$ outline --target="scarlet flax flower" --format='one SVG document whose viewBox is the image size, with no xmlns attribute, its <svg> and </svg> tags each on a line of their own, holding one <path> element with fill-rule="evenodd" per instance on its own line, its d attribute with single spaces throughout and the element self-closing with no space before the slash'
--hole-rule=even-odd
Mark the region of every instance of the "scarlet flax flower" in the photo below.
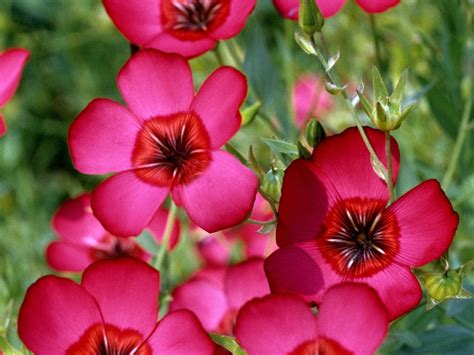
<svg viewBox="0 0 474 355">
<path fill-rule="evenodd" d="M 118 258 L 130 255 L 148 262 L 152 256 L 137 243 L 133 237 L 117 237 L 106 231 L 97 219 L 93 215 L 90 205 L 91 195 L 86 193 L 67 201 L 58 209 L 53 218 L 52 225 L 59 238 L 48 245 L 46 252 L 47 263 L 56 270 L 61 271 L 80 272 L 97 260 Z M 163 208 L 159 208 L 147 228 L 157 241 L 161 241 L 169 213 Z M 172 249 L 179 240 L 180 227 L 179 222 L 175 221 L 172 231 L 168 248 Z"/>
<path fill-rule="evenodd" d="M 253 300 L 242 307 L 237 317 L 235 332 L 238 342 L 249 355 L 262 355 L 267 354 L 278 355 L 282 354 L 300 355 L 307 354 L 370 355 L 374 353 L 385 337 L 388 327 L 388 318 L 385 309 L 376 292 L 366 285 L 350 283 L 345 283 L 334 286 L 328 290 L 323 298 L 316 318 L 312 313 L 309 307 L 302 300 L 295 296 L 286 294 L 276 294 Z"/>
<path fill-rule="evenodd" d="M 454 236 L 458 223 L 458 217 L 436 179 L 425 181 L 406 193 L 391 205 L 387 206 L 389 198 L 386 184 L 373 169 L 370 156 L 357 130 L 351 127 L 342 133 L 325 139 L 314 150 L 312 160 L 299 159 L 293 162 L 285 173 L 277 227 L 277 243 L 280 248 L 266 260 L 265 269 L 273 292 L 292 292 L 298 294 L 308 301 L 319 302 L 326 289 L 337 283 L 350 281 L 366 283 L 376 289 L 387 308 L 391 320 L 413 308 L 420 301 L 422 294 L 419 284 L 410 267 L 419 267 L 440 257 L 449 246 Z M 378 156 L 385 165 L 384 132 L 364 128 Z M 399 165 L 399 153 L 397 143 L 392 138 L 393 171 L 395 184 Z"/>
<path fill-rule="evenodd" d="M 157 323 L 159 284 L 159 272 L 137 259 L 125 258 L 123 259 L 98 261 L 85 270 L 80 286 L 69 279 L 52 276 L 42 277 L 28 289 L 19 314 L 18 327 L 20 338 L 32 352 L 39 355 L 74 354 L 138 354 L 142 355 L 155 354 L 213 354 L 214 346 L 196 317 L 191 312 L 184 310 L 170 313 Z"/>
<path fill-rule="evenodd" d="M 383 12 L 399 4 L 400 0 L 356 0 L 356 2 L 365 12 L 372 13 L 378 13 Z M 274 5 L 282 16 L 289 19 L 294 20 L 298 20 L 298 15 L 300 3 L 300 0 L 273 0 Z M 345 4 L 347 0 L 315 0 L 323 16 L 326 18 L 333 16 L 339 12 Z"/>
<path fill-rule="evenodd" d="M 235 69 L 228 67 L 220 67 L 209 76 L 195 97 L 191 70 L 185 59 L 178 55 L 168 54 L 151 49 L 146 49 L 135 54 L 118 74 L 118 85 L 127 107 L 107 99 L 97 99 L 91 102 L 74 121 L 69 130 L 69 145 L 74 165 L 80 172 L 90 174 L 119 173 L 105 180 L 93 193 L 91 205 L 95 215 L 109 232 L 117 236 L 137 236 L 148 224 L 170 191 L 176 204 L 183 206 L 192 221 L 210 233 L 242 223 L 254 203 L 258 181 L 252 171 L 243 165 L 232 155 L 219 149 L 239 130 L 241 122 L 239 109 L 246 95 L 247 86 L 245 77 Z"/>
<path fill-rule="evenodd" d="M 227 39 L 235 36 L 242 30 L 248 17 L 254 8 L 257 0 L 126 0 L 102 0 L 109 15 L 117 27 L 129 41 L 145 48 L 154 48 L 165 52 L 178 53 L 186 57 L 195 57 L 213 48 L 219 40 Z"/>
<path fill-rule="evenodd" d="M 12 48 L 0 53 L 0 108 L 1 110 L 14 94 L 18 87 L 21 79 L 23 69 L 30 56 L 30 52 L 21 48 Z M 4 135 L 7 129 L 2 115 L 0 112 L 0 136 Z"/>
<path fill-rule="evenodd" d="M 208 267 L 201 270 L 192 278 L 175 289 L 172 294 L 172 301 L 170 305 L 170 310 L 188 309 L 198 317 L 206 330 L 223 334 L 232 335 L 237 312 L 245 303 L 255 297 L 260 297 L 270 293 L 268 285 L 263 268 L 263 258 L 252 258 L 235 265 L 224 267 Z"/>
</svg>

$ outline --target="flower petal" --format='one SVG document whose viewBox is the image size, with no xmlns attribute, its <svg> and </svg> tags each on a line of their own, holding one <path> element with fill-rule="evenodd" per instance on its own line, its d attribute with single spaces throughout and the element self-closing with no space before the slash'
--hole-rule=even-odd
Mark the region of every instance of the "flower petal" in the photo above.
<svg viewBox="0 0 474 355">
<path fill-rule="evenodd" d="M 396 257 L 397 261 L 406 265 L 419 267 L 439 257 L 447 250 L 453 239 L 458 225 L 459 219 L 457 214 L 453 209 L 449 200 L 443 191 L 438 181 L 434 180 L 428 180 L 417 186 L 405 194 L 391 205 L 388 210 L 395 214 L 400 230 L 400 249 Z"/>
<path fill-rule="evenodd" d="M 128 39 L 133 43 L 138 45 L 142 45 L 150 40 L 161 31 L 160 4 L 156 1 L 129 0 L 125 1 L 121 0 L 103 0 L 104 7 L 112 20 L 116 26 L 124 35 Z"/>
<path fill-rule="evenodd" d="M 40 355 L 64 353 L 72 345 L 77 342 L 86 330 L 91 326 L 102 323 L 100 311 L 93 297 L 85 290 L 71 280 L 54 276 L 46 276 L 41 278 L 29 287 L 19 313 L 18 324 L 18 331 L 21 339 L 30 350 L 36 354 Z"/>
<path fill-rule="evenodd" d="M 58 271 L 69 272 L 81 272 L 94 261 L 91 256 L 91 251 L 87 247 L 63 241 L 54 241 L 47 246 L 46 253 L 46 259 L 49 266 Z"/>
<path fill-rule="evenodd" d="M 7 131 L 7 127 L 3 116 L 0 112 L 0 137 L 4 135 Z"/>
<path fill-rule="evenodd" d="M 248 301 L 256 297 L 261 297 L 270 293 L 270 291 L 263 267 L 264 263 L 263 259 L 259 258 L 254 258 L 229 267 L 224 280 L 224 290 L 228 300 L 230 309 L 238 310 Z"/>
<path fill-rule="evenodd" d="M 154 236 L 156 241 L 161 242 L 163 236 L 167 221 L 169 213 L 170 212 L 163 207 L 162 207 L 157 210 L 150 223 L 147 227 Z M 179 240 L 180 234 L 180 225 L 179 220 L 175 219 L 172 229 L 168 245 L 168 249 L 171 250 L 176 246 Z"/>
<path fill-rule="evenodd" d="M 336 341 L 346 349 L 351 351 L 357 355 L 364 355 L 374 354 L 376 350 L 383 340 L 388 330 L 388 318 L 386 310 L 377 293 L 371 288 L 363 284 L 349 283 L 343 283 L 332 287 L 327 291 L 323 297 L 318 310 L 317 321 L 319 335 Z"/>
<path fill-rule="evenodd" d="M 203 174 L 188 184 L 180 187 L 180 192 L 184 208 L 193 222 L 205 230 L 210 233 L 237 225 L 243 221 L 251 210 L 257 190 L 258 180 L 252 171 L 240 163 L 237 159 L 227 152 L 221 151 L 212 151 L 212 160 L 208 168 L 203 173 Z"/>
<path fill-rule="evenodd" d="M 0 53 L 0 108 L 2 108 L 12 96 L 13 96 L 19 85 L 23 69 L 30 55 L 30 52 L 24 49 L 18 48 L 12 48 Z"/>
<path fill-rule="evenodd" d="M 132 154 L 135 144 L 136 136 L 140 128 L 138 120 L 125 108 L 119 104 L 111 100 L 105 99 L 95 99 L 83 110 L 73 122 L 69 129 L 68 140 L 72 160 L 76 169 L 85 174 L 100 174 L 123 171 L 132 168 Z"/>
<path fill-rule="evenodd" d="M 239 33 L 244 27 L 247 19 L 255 7 L 256 3 L 256 0 L 232 0 L 230 6 L 230 10 L 228 15 L 224 23 L 219 27 L 211 34 L 214 38 L 218 39 L 225 39 L 233 37 Z"/>
<path fill-rule="evenodd" d="M 185 310 L 181 310 L 170 313 L 159 322 L 156 329 L 147 341 L 152 348 L 154 353 L 159 354 L 169 354 L 184 355 L 189 354 L 198 355 L 202 354 L 205 355 L 214 354 L 215 346 L 206 333 L 196 316 L 189 311 Z"/>
<path fill-rule="evenodd" d="M 109 178 L 99 185 L 93 193 L 92 200 L 92 207 L 94 214 L 108 231 L 114 235 L 119 236 L 135 236 L 141 233 L 149 223 L 169 192 L 168 188 L 154 186 L 144 182 L 137 177 L 134 171 L 127 171 L 115 175 Z"/>
<path fill-rule="evenodd" d="M 146 48 L 154 48 L 167 53 L 175 53 L 179 54 L 184 57 L 189 59 L 195 57 L 208 51 L 214 48 L 216 44 L 216 40 L 210 37 L 206 37 L 194 40 L 182 40 L 166 32 L 162 32 L 147 43 L 145 45 Z"/>
<path fill-rule="evenodd" d="M 170 305 L 170 311 L 176 311 L 182 309 L 186 309 L 191 311 L 195 314 L 202 324 L 206 331 L 216 331 L 228 310 L 228 305 L 224 291 L 209 281 L 201 279 L 193 279 L 175 288 L 172 294 L 172 301 Z"/>
<path fill-rule="evenodd" d="M 400 0 L 356 0 L 357 4 L 364 10 L 369 13 L 378 13 L 386 11 L 386 10 L 399 4 Z"/>
<path fill-rule="evenodd" d="M 158 314 L 158 298 L 160 277 L 157 271 L 144 262 L 131 258 L 124 258 L 112 260 L 104 260 L 96 262 L 84 271 L 81 284 L 96 300 L 99 305 L 104 318 L 104 322 L 118 327 L 122 329 L 132 329 L 139 332 L 144 336 L 148 336 L 156 325 Z"/>
<path fill-rule="evenodd" d="M 323 278 L 332 275 L 332 281 L 329 277 L 330 284 L 341 282 L 344 278 L 328 273 L 323 273 L 331 266 L 322 264 L 323 269 L 319 266 L 315 257 L 316 245 L 314 241 L 282 247 L 268 257 L 265 261 L 265 271 L 272 293 L 293 293 L 298 295 L 308 302 L 318 302 L 325 287 L 329 287 L 328 282 Z"/>
<path fill-rule="evenodd" d="M 140 51 L 131 57 L 119 73 L 117 79 L 118 86 L 123 97 L 131 111 L 144 120 L 159 116 L 164 116 L 180 112 L 188 111 L 194 95 L 193 83 L 191 71 L 189 66 L 185 59 L 178 55 L 168 54 L 152 49 L 146 49 Z"/>
<path fill-rule="evenodd" d="M 217 149 L 223 145 L 239 130 L 241 123 L 239 109 L 245 99 L 247 92 L 247 84 L 245 76 L 234 68 L 228 67 L 221 67 L 216 70 L 208 77 L 199 90 L 191 105 L 191 110 L 195 111 L 201 119 L 211 139 L 211 147 Z"/>
<path fill-rule="evenodd" d="M 289 19 L 296 20 L 298 19 L 299 5 L 299 0 L 273 0 L 274 5 L 282 16 Z M 332 1 L 324 0 L 315 0 L 321 12 L 326 19 L 336 14 L 345 4 L 346 0 L 330 0 Z"/>
<path fill-rule="evenodd" d="M 388 312 L 389 319 L 393 320 L 408 312 L 421 302 L 422 295 L 422 291 L 418 281 L 409 268 L 393 263 L 391 265 L 371 277 L 359 280 L 374 288 L 378 293 Z"/>
<path fill-rule="evenodd" d="M 247 351 L 249 355 L 258 354 L 286 354 L 290 353 L 300 345 L 308 341 L 315 340 L 317 336 L 317 331 L 316 320 L 308 306 L 301 300 L 294 296 L 288 295 L 270 295 L 262 298 L 254 299 L 243 306 L 238 315 L 234 333 L 240 345 Z"/>
<path fill-rule="evenodd" d="M 200 256 L 207 265 L 222 266 L 229 264 L 230 260 L 231 247 L 232 247 L 231 243 L 227 241 L 219 239 L 213 235 L 209 235 L 197 242 L 197 249 Z"/>
<path fill-rule="evenodd" d="M 62 239 L 71 243 L 81 244 L 86 243 L 92 239 L 93 241 L 103 238 L 106 233 L 107 233 L 100 223 L 94 216 L 91 209 L 91 194 L 85 193 L 75 198 L 65 201 L 53 216 L 52 224 L 55 231 L 59 236 Z"/>
</svg>

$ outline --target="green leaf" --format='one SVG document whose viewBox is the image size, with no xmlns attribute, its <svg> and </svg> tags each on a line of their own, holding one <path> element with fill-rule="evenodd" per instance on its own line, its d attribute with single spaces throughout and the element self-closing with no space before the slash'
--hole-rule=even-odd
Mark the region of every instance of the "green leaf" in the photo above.
<svg viewBox="0 0 474 355">
<path fill-rule="evenodd" d="M 313 55 L 317 56 L 317 52 L 316 50 L 309 39 L 303 34 L 297 31 L 294 34 L 295 40 L 300 47 L 306 54 Z"/>
<path fill-rule="evenodd" d="M 259 111 L 262 106 L 262 104 L 260 101 L 256 101 L 255 103 L 247 107 L 241 111 L 242 119 L 242 126 L 244 126 L 248 125 L 253 122 Z"/>
<path fill-rule="evenodd" d="M 372 69 L 373 91 L 374 90 L 375 101 L 378 101 L 385 98 L 389 96 L 388 93 L 386 86 L 380 73 L 378 69 L 374 66 Z"/>
<path fill-rule="evenodd" d="M 408 70 L 405 70 L 400 77 L 394 90 L 391 96 L 390 97 L 390 101 L 398 105 L 400 105 L 402 102 L 405 90 L 408 74 Z"/>
<path fill-rule="evenodd" d="M 329 58 L 327 64 L 326 72 L 329 72 L 335 65 L 339 59 L 340 57 L 340 53 L 338 50 L 335 55 Z"/>
<path fill-rule="evenodd" d="M 364 110 L 368 117 L 371 117 L 372 115 L 372 110 L 373 110 L 372 106 L 369 102 L 363 95 L 361 91 L 358 90 L 356 91 Z"/>
<path fill-rule="evenodd" d="M 235 338 L 229 336 L 218 334 L 213 333 L 209 333 L 209 335 L 214 342 L 219 345 L 223 347 L 235 355 L 245 355 L 247 354 L 239 345 L 235 339 Z"/>
<path fill-rule="evenodd" d="M 275 139 L 261 138 L 261 139 L 273 152 L 278 153 L 283 153 L 289 155 L 297 156 L 298 154 L 298 148 L 295 144 L 280 140 Z"/>
<path fill-rule="evenodd" d="M 16 349 L 12 346 L 2 337 L 0 337 L 0 350 L 3 351 L 4 355 L 23 355 L 20 351 Z"/>
<path fill-rule="evenodd" d="M 272 223 L 270 224 L 264 225 L 256 232 L 263 235 L 271 233 L 276 227 L 276 223 Z"/>
</svg>

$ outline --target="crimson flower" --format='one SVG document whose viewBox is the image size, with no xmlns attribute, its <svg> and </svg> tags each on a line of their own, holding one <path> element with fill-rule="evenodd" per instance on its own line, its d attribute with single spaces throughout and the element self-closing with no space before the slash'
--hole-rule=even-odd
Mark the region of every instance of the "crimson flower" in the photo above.
<svg viewBox="0 0 474 355">
<path fill-rule="evenodd" d="M 141 355 L 157 353 L 162 354 L 213 354 L 214 346 L 196 317 L 190 312 L 184 310 L 170 313 L 157 323 L 158 312 L 159 272 L 140 260 L 131 258 L 111 260 L 101 260 L 88 267 L 84 272 L 80 286 L 69 279 L 53 276 L 42 277 L 28 289 L 19 314 L 18 327 L 20 338 L 31 351 L 38 355 L 73 354 L 134 354 Z"/>
<path fill-rule="evenodd" d="M 194 223 L 210 233 L 239 224 L 245 219 L 254 202 L 258 181 L 255 175 L 232 155 L 219 149 L 240 129 L 241 120 L 239 109 L 246 95 L 247 86 L 245 77 L 238 71 L 229 67 L 220 67 L 209 76 L 195 97 L 191 70 L 185 59 L 175 54 L 168 54 L 151 49 L 145 49 L 135 54 L 119 73 L 117 83 L 128 108 L 108 99 L 95 99 L 79 115 L 72 124 L 69 131 L 69 146 L 74 165 L 82 173 L 90 174 L 119 173 L 105 180 L 93 193 L 91 205 L 95 215 L 108 231 L 117 236 L 137 236 L 148 224 L 170 191 L 176 204 L 182 205 Z"/>
<path fill-rule="evenodd" d="M 239 343 L 249 355 L 257 355 L 270 354 L 274 355 L 285 354 L 297 355 L 312 354 L 364 355 L 373 354 L 382 342 L 387 332 L 388 322 L 386 311 L 376 292 L 366 285 L 350 283 L 344 283 L 330 288 L 323 298 L 316 318 L 303 300 L 295 296 L 286 294 L 274 294 L 248 302 L 239 312 L 235 328 L 235 334 Z"/>
<path fill-rule="evenodd" d="M 242 30 L 248 17 L 255 7 L 256 0 L 126 0 L 103 0 L 105 8 L 112 20 L 125 37 L 134 44 L 148 48 L 154 48 L 165 52 L 178 53 L 188 58 L 197 56 L 213 48 L 219 40 L 227 39 L 235 36 Z"/>
<path fill-rule="evenodd" d="M 24 49 L 18 48 L 12 48 L 0 53 L 0 108 L 1 110 L 11 98 L 13 96 L 19 85 L 23 69 L 30 55 L 30 52 Z M 0 136 L 5 134 L 7 129 L 2 115 L 0 112 Z"/>
<path fill-rule="evenodd" d="M 304 75 L 296 80 L 293 90 L 293 101 L 295 113 L 296 126 L 301 127 L 305 124 L 307 120 L 313 117 L 320 119 L 329 111 L 333 108 L 334 104 L 332 96 L 325 90 L 323 82 L 320 77 L 313 75 Z"/>
<path fill-rule="evenodd" d="M 117 258 L 128 256 L 139 258 L 147 262 L 153 257 L 132 238 L 115 236 L 106 231 L 94 216 L 90 207 L 91 195 L 87 193 L 65 202 L 54 215 L 52 223 L 53 228 L 60 238 L 50 243 L 47 248 L 46 253 L 47 262 L 54 269 L 60 271 L 80 272 L 97 260 Z M 153 217 L 148 228 L 157 241 L 160 241 L 163 235 L 168 213 L 164 208 L 160 208 Z M 169 249 L 173 248 L 178 242 L 180 231 L 180 224 L 176 220 L 170 238 Z"/>
<path fill-rule="evenodd" d="M 291 292 L 301 295 L 307 302 L 314 301 L 319 303 L 325 290 L 335 284 L 345 281 L 350 281 L 366 283 L 376 289 L 387 308 L 391 320 L 412 309 L 420 301 L 422 294 L 419 284 L 410 267 L 419 267 L 440 257 L 449 246 L 454 236 L 458 223 L 458 216 L 436 180 L 428 180 L 418 185 L 387 207 L 389 198 L 386 183 L 375 173 L 370 160 L 370 156 L 357 130 L 351 127 L 342 133 L 325 139 L 314 150 L 312 160 L 299 159 L 293 162 L 287 170 L 284 177 L 277 229 L 277 243 L 280 248 L 266 260 L 265 267 L 272 292 Z M 366 132 L 378 156 L 385 165 L 384 133 L 367 127 Z M 392 139 L 393 171 L 395 184 L 399 163 L 399 153 L 397 143 Z"/>
<path fill-rule="evenodd" d="M 383 12 L 399 4 L 400 0 L 356 0 L 356 2 L 365 12 L 372 13 L 378 13 Z M 281 16 L 293 20 L 297 20 L 300 4 L 300 0 L 273 0 L 274 4 Z M 325 18 L 329 18 L 339 12 L 345 4 L 347 0 L 315 0 L 322 14 Z"/>
<path fill-rule="evenodd" d="M 204 268 L 189 280 L 176 288 L 172 294 L 172 301 L 170 305 L 170 310 L 188 309 L 197 316 L 207 331 L 232 335 L 236 315 L 241 306 L 253 298 L 264 296 L 270 292 L 263 268 L 263 258 L 252 258 L 235 265 L 226 267 Z"/>
</svg>

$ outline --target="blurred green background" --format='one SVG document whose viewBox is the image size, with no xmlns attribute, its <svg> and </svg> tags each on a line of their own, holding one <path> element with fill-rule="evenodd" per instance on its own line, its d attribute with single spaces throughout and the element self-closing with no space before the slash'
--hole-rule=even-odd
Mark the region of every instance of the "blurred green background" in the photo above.
<svg viewBox="0 0 474 355">
<path fill-rule="evenodd" d="M 17 94 L 3 111 L 9 130 L 0 141 L 0 337 L 5 335 L 14 346 L 19 346 L 15 321 L 26 288 L 40 276 L 52 272 L 44 262 L 44 247 L 54 236 L 50 226 L 51 216 L 62 201 L 97 185 L 102 177 L 80 175 L 72 166 L 68 153 L 67 130 L 74 117 L 95 97 L 106 97 L 121 100 L 115 84 L 115 75 L 130 55 L 130 46 L 112 24 L 99 0 L 1 0 L 0 5 L 0 51 L 13 47 L 24 47 L 32 52 Z M 374 18 L 382 50 L 380 67 L 386 80 L 392 83 L 405 68 L 410 68 L 409 99 L 418 99 L 419 103 L 406 122 L 395 134 L 402 150 L 402 162 L 397 191 L 399 195 L 427 178 L 442 179 L 451 160 L 463 113 L 472 94 L 474 38 L 472 24 L 473 2 L 468 0 L 402 0 L 399 6 Z M 260 98 L 270 116 L 275 117 L 282 129 L 281 138 L 294 142 L 298 135 L 293 119 L 289 91 L 295 78 L 302 73 L 323 71 L 313 57 L 304 54 L 292 38 L 297 25 L 280 17 L 269 0 L 258 0 L 258 5 L 243 32 L 230 45 L 222 44 L 220 50 L 226 61 L 232 48 L 242 55 L 243 65 L 256 97 Z M 423 306 L 394 324 L 381 352 L 389 354 L 474 354 L 474 300 L 451 300 L 427 312 Z M 323 31 L 326 44 L 332 54 L 339 50 L 342 55 L 335 69 L 340 77 L 354 85 L 364 82 L 370 92 L 370 70 L 376 62 L 372 29 L 368 16 L 350 0 L 342 12 L 327 21 Z M 474 138 L 473 115 L 471 110 L 466 137 L 453 179 L 447 192 L 460 216 L 460 225 L 450 252 L 452 266 L 457 267 L 474 258 Z M 243 153 L 253 144 L 263 165 L 268 168 L 270 154 L 258 138 L 272 135 L 262 120 L 258 118 L 234 137 L 233 143 Z M 352 124 L 349 114 L 339 99 L 335 97 L 336 107 L 322 123 L 332 130 L 340 130 Z M 192 254 L 181 245 L 180 258 L 170 256 L 179 271 L 173 275 L 169 285 L 176 285 L 196 264 Z M 218 65 L 213 52 L 191 61 L 197 85 Z M 465 287 L 472 289 L 473 278 L 471 274 L 465 281 Z"/>
</svg>

